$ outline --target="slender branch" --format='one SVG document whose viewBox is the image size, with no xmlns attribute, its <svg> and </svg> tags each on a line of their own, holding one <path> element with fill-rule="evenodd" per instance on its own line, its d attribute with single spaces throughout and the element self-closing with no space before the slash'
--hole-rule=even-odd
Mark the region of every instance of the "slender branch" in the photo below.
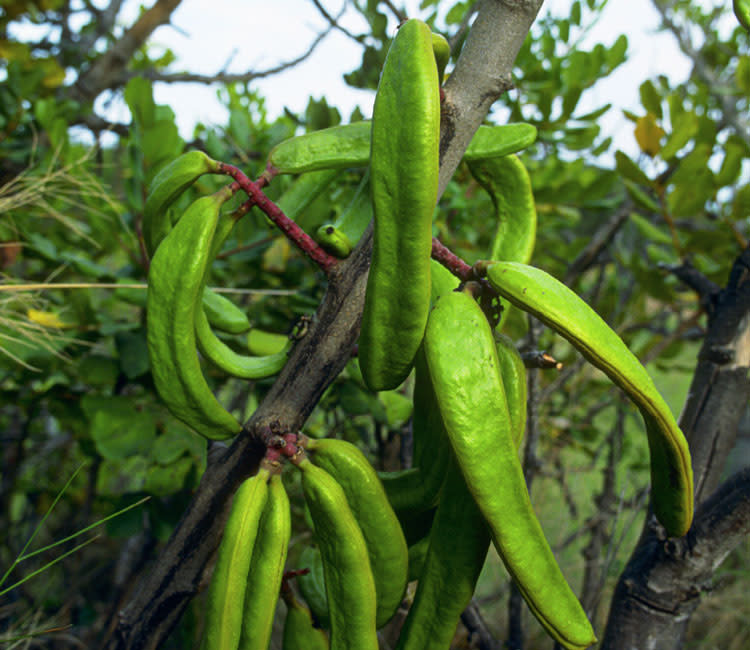
<svg viewBox="0 0 750 650">
<path fill-rule="evenodd" d="M 312 260 L 328 275 L 335 266 L 339 263 L 339 259 L 332 256 L 323 249 L 297 224 L 286 216 L 281 209 L 264 194 L 260 188 L 265 178 L 262 177 L 260 182 L 254 184 L 239 168 L 221 162 L 218 170 L 234 179 L 248 196 L 254 205 L 264 212 L 300 250 Z"/>
<path fill-rule="evenodd" d="M 211 84 L 218 83 L 223 84 L 246 83 L 256 79 L 265 78 L 285 71 L 299 64 L 308 58 L 333 28 L 329 27 L 315 38 L 306 51 L 293 59 L 281 63 L 265 70 L 251 70 L 240 73 L 231 73 L 221 72 L 210 74 L 200 74 L 187 72 L 181 73 L 172 73 L 153 70 L 129 74 L 125 79 L 135 76 L 144 76 L 153 81 L 168 83 L 196 83 Z"/>
</svg>

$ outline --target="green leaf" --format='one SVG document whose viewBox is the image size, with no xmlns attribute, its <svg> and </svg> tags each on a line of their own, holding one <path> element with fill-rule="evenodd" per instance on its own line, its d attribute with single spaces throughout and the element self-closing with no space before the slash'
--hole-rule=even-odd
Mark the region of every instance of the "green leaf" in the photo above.
<svg viewBox="0 0 750 650">
<path fill-rule="evenodd" d="M 675 156 L 691 139 L 697 133 L 699 126 L 699 120 L 693 111 L 682 113 L 678 121 L 672 124 L 673 129 L 664 145 L 660 151 L 660 156 L 665 160 L 669 160 Z"/>
<path fill-rule="evenodd" d="M 154 124 L 156 107 L 153 98 L 152 86 L 150 81 L 142 77 L 134 77 L 127 84 L 124 89 L 124 98 L 130 110 L 134 122 L 141 128 L 149 127 Z"/>
<path fill-rule="evenodd" d="M 670 180 L 671 190 L 667 198 L 670 211 L 673 216 L 693 216 L 703 212 L 706 201 L 712 198 L 715 192 L 713 173 L 708 165 L 711 154 L 711 147 L 707 145 L 699 145 L 689 154 L 682 161 Z"/>
<path fill-rule="evenodd" d="M 715 180 L 718 187 L 733 184 L 739 176 L 742 169 L 742 163 L 747 151 L 747 147 L 743 140 L 736 135 L 732 135 L 727 140 L 724 146 L 724 157 L 720 168 Z"/>
<path fill-rule="evenodd" d="M 80 402 L 89 422 L 89 432 L 98 452 L 103 458 L 114 461 L 120 461 L 138 454 L 148 454 L 156 436 L 156 423 L 151 413 L 137 410 L 131 398 L 121 396 L 105 397 L 87 395 Z"/>
<path fill-rule="evenodd" d="M 615 153 L 616 167 L 619 173 L 625 178 L 637 184 L 647 186 L 651 186 L 651 181 L 635 162 L 630 159 L 624 152 L 619 150 Z"/>
<path fill-rule="evenodd" d="M 119 357 L 120 367 L 127 378 L 132 380 L 148 372 L 150 368 L 150 361 L 146 341 L 146 336 L 143 328 L 132 332 L 120 332 L 115 335 L 115 343 Z"/>
<path fill-rule="evenodd" d="M 657 119 L 661 120 L 663 116 L 661 104 L 661 97 L 653 84 L 649 79 L 640 85 L 639 89 L 640 99 L 643 106 L 648 112 L 654 115 Z"/>
</svg>

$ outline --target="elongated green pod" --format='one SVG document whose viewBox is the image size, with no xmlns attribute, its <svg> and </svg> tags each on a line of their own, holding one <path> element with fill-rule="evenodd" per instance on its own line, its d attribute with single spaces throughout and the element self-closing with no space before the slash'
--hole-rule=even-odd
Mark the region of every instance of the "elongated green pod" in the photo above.
<svg viewBox="0 0 750 650">
<path fill-rule="evenodd" d="M 260 523 L 249 569 L 245 593 L 241 635 L 238 648 L 242 650 L 267 650 L 271 636 L 273 620 L 284 570 L 291 531 L 291 521 L 290 504 L 280 474 L 274 474 L 270 479 L 267 500 Z"/>
<path fill-rule="evenodd" d="M 433 52 L 438 72 L 438 79 L 441 84 L 444 76 L 445 69 L 450 59 L 451 51 L 450 45 L 446 38 L 440 34 L 433 32 L 432 35 L 432 42 Z"/>
<path fill-rule="evenodd" d="M 585 648 L 596 640 L 588 619 L 557 564 L 533 510 L 517 453 L 492 331 L 481 309 L 472 296 L 465 292 L 452 292 L 440 298 L 431 312 L 425 334 L 424 346 L 427 362 L 445 429 L 466 484 L 488 525 L 496 549 L 531 610 L 550 635 L 567 648 Z"/>
<path fill-rule="evenodd" d="M 240 334 L 248 331 L 251 326 L 250 322 L 246 314 L 230 300 L 207 287 L 204 287 L 202 299 L 203 310 L 210 325 L 215 328 L 230 334 Z"/>
<path fill-rule="evenodd" d="M 524 165 L 516 155 L 502 157 L 469 163 L 469 169 L 474 177 L 488 193 L 494 206 L 497 228 L 491 245 L 489 259 L 496 260 L 528 263 L 533 253 L 536 237 L 537 214 L 529 175 Z"/>
<path fill-rule="evenodd" d="M 301 593 L 320 626 L 330 630 L 330 618 L 322 558 L 320 551 L 317 547 L 307 546 L 303 550 L 299 557 L 298 564 L 301 569 L 309 569 L 309 573 L 297 576 L 297 583 L 300 588 Z"/>
<path fill-rule="evenodd" d="M 421 650 L 427 648 L 449 648 L 461 615 L 473 595 L 490 543 L 490 535 L 483 517 L 467 488 L 459 469 L 453 461 L 449 465 L 445 482 L 429 538 L 428 546 L 418 578 L 418 584 L 414 600 L 399 637 L 397 650 Z"/>
<path fill-rule="evenodd" d="M 324 631 L 314 626 L 309 608 L 292 595 L 283 597 L 287 606 L 287 611 L 284 623 L 282 642 L 282 650 L 328 650 L 329 646 L 328 639 Z"/>
<path fill-rule="evenodd" d="M 525 123 L 511 123 L 502 125 L 480 125 L 463 156 L 463 160 L 469 162 L 501 157 L 517 152 L 531 145 L 536 140 L 537 130 L 533 125 Z"/>
<path fill-rule="evenodd" d="M 219 369 L 232 376 L 245 379 L 259 379 L 271 376 L 279 372 L 286 362 L 287 354 L 293 343 L 290 339 L 282 350 L 273 354 L 258 356 L 253 356 L 237 353 L 216 335 L 209 324 L 205 309 L 197 309 L 195 313 L 195 335 L 198 348 L 203 356 Z M 210 264 L 218 253 L 237 220 L 236 214 L 227 214 L 220 217 L 211 245 L 209 261 L 206 267 L 204 275 L 204 285 L 208 278 L 210 270 Z"/>
<path fill-rule="evenodd" d="M 253 329 L 248 333 L 246 338 L 248 351 L 253 355 L 262 356 L 275 354 L 283 351 L 287 349 L 289 344 L 289 336 L 283 334 L 257 329 Z"/>
<path fill-rule="evenodd" d="M 381 627 L 391 618 L 400 604 L 406 587 L 408 567 L 408 548 L 397 517 L 390 504 L 378 475 L 367 459 L 356 446 L 344 440 L 327 438 L 315 440 L 309 438 L 305 446 L 312 454 L 312 461 L 328 472 L 342 487 L 352 512 L 360 527 L 366 543 L 370 565 L 374 577 L 377 599 L 376 626 Z"/>
<path fill-rule="evenodd" d="M 343 169 L 351 167 L 364 167 L 368 165 L 370 154 L 370 122 L 362 121 L 344 125 L 340 125 L 308 133 L 285 140 L 274 147 L 269 154 L 268 161 L 280 174 L 296 174 L 327 169 Z"/>
<path fill-rule="evenodd" d="M 490 264 L 487 270 L 487 278 L 499 294 L 523 310 L 532 314 L 564 337 L 583 354 L 585 358 L 602 371 L 633 400 L 644 418 L 651 457 L 651 499 L 655 515 L 671 536 L 683 536 L 690 527 L 693 514 L 693 481 L 690 454 L 687 443 L 672 414 L 646 370 L 616 333 L 579 297 L 562 283 L 540 269 L 516 263 L 499 262 Z"/>
<path fill-rule="evenodd" d="M 430 303 L 433 307 L 435 302 L 443 295 L 456 289 L 460 283 L 459 279 L 455 276 L 446 268 L 436 260 L 431 259 L 431 290 Z"/>
<path fill-rule="evenodd" d="M 358 523 L 349 506 L 343 489 L 326 471 L 303 458 L 298 465 L 302 472 L 302 486 L 304 495 L 312 517 L 323 562 L 331 625 L 330 640 L 331 650 L 378 650 L 378 643 L 376 629 L 376 590 L 372 572 L 370 568 L 366 543 Z"/>
<path fill-rule="evenodd" d="M 321 225 L 316 232 L 316 239 L 328 252 L 341 258 L 347 257 L 362 235 L 372 219 L 373 214 L 369 183 L 369 174 L 365 174 L 351 201 L 334 222 Z"/>
<path fill-rule="evenodd" d="M 338 171 L 348 168 L 366 167 L 370 160 L 370 121 L 361 121 L 320 130 L 285 140 L 274 148 L 269 155 L 269 162 L 281 173 L 295 174 L 311 171 L 333 171 L 335 176 Z M 505 156 L 520 151 L 536 141 L 536 127 L 526 123 L 511 123 L 502 125 L 480 125 L 463 157 L 467 162 Z"/>
<path fill-rule="evenodd" d="M 439 87 L 432 49 L 431 31 L 425 23 L 412 18 L 401 26 L 388 52 L 373 109 L 370 173 L 374 214 L 373 248 L 359 342 L 359 359 L 364 379 L 369 388 L 376 391 L 396 388 L 409 373 L 424 333 L 430 301 L 430 258 L 432 243 L 432 216 L 436 202 L 439 165 L 438 156 L 440 121 Z"/>
<path fill-rule="evenodd" d="M 227 187 L 212 195 L 200 198 L 192 204 L 158 248 L 152 260 L 149 273 L 147 299 L 147 342 L 154 382 L 158 393 L 172 413 L 203 436 L 213 439 L 226 439 L 241 431 L 241 425 L 216 399 L 203 376 L 198 357 L 194 324 L 196 311 L 203 313 L 201 296 L 212 243 L 217 226 L 221 205 L 232 196 L 232 191 Z"/>
<path fill-rule="evenodd" d="M 496 331 L 494 334 L 495 338 L 497 355 L 507 403 L 515 447 L 520 447 L 525 430 L 527 411 L 527 382 L 525 365 L 512 340 L 508 337 Z"/>
<path fill-rule="evenodd" d="M 269 471 L 262 466 L 257 474 L 243 482 L 235 494 L 230 513 L 219 548 L 216 563 L 209 588 L 206 606 L 206 620 L 204 637 L 201 650 L 237 650 L 242 630 L 242 621 L 247 579 L 261 518 L 268 496 Z"/>
<path fill-rule="evenodd" d="M 170 207 L 179 197 L 185 191 L 201 176 L 208 173 L 218 173 L 219 163 L 211 158 L 201 151 L 190 151 L 179 156 L 160 170 L 150 184 L 150 188 L 143 211 L 142 226 L 145 246 L 149 256 L 153 256 L 159 244 L 171 230 L 173 225 L 169 212 Z"/>
</svg>

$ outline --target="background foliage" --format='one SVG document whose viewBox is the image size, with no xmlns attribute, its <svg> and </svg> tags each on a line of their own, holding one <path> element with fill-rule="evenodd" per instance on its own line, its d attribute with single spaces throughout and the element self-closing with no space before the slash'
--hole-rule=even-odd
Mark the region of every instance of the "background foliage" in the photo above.
<svg viewBox="0 0 750 650">
<path fill-rule="evenodd" d="M 150 499 L 84 534 L 20 562 L 0 586 L 0 639 L 35 635 L 44 647 L 88 646 L 107 635 L 106 623 L 132 588 L 135 575 L 155 555 L 177 521 L 207 462 L 206 442 L 169 415 L 154 392 L 145 342 L 144 313 L 148 261 L 140 237 L 140 217 L 149 181 L 163 165 L 188 148 L 200 148 L 258 178 L 270 147 L 291 135 L 357 119 L 360 115 L 343 115 L 324 97 L 310 100 L 304 113 L 271 115 L 250 80 L 223 85 L 217 91 L 229 114 L 226 124 L 198 124 L 189 143 L 179 135 L 174 108 L 154 102 L 152 79 L 170 70 L 174 55 L 151 49 L 144 37 L 103 85 L 125 98 L 132 122 L 106 128 L 118 136 L 97 147 L 83 133 L 99 141 L 106 125 L 92 108 L 99 93 L 97 65 L 118 46 L 112 36 L 118 2 L 101 10 L 60 0 L 4 2 L 0 14 L 0 258 L 0 438 L 0 568 L 10 567 L 39 523 L 44 522 L 29 551 L 60 541 L 146 497 Z M 634 157 L 613 149 L 613 137 L 599 126 L 610 105 L 582 110 L 582 98 L 628 58 L 628 36 L 583 49 L 583 36 L 594 32 L 607 0 L 574 1 L 566 14 L 538 20 L 516 60 L 513 89 L 495 104 L 495 121 L 528 121 L 538 126 L 539 140 L 522 156 L 532 178 L 540 225 L 534 264 L 563 279 L 590 302 L 648 365 L 676 413 L 684 400 L 704 325 L 703 304 L 668 270 L 686 261 L 719 286 L 750 235 L 750 181 L 747 175 L 750 50 L 747 32 L 727 21 L 728 8 L 681 1 L 654 3 L 694 67 L 688 83 L 676 85 L 664 74 L 632 88 L 642 106 L 626 115 L 641 153 Z M 564 367 L 538 373 L 533 401 L 536 414 L 527 461 L 539 515 L 568 575 L 602 627 L 612 586 L 626 561 L 644 512 L 648 475 L 648 452 L 640 418 L 566 343 L 514 313 L 508 323 L 509 334 L 526 350 L 547 349 Z M 238 224 L 210 282 L 228 290 L 258 329 L 286 333 L 301 316 L 312 315 L 324 291 L 323 277 L 256 213 Z M 352 367 L 334 382 L 306 425 L 309 436 L 337 435 L 361 444 L 379 468 L 394 469 L 409 461 L 410 386 L 374 395 L 365 390 Z M 490 199 L 461 166 L 436 209 L 434 234 L 469 263 L 484 258 L 494 231 Z M 717 587 L 694 617 L 689 636 L 695 647 L 746 647 L 750 637 L 741 602 L 749 571 L 750 549 L 745 544 L 719 570 Z M 362 64 L 345 76 L 351 86 L 374 90 L 397 12 L 384 2 L 354 2 L 371 31 L 355 36 L 362 44 Z M 476 599 L 494 636 L 504 639 L 508 588 L 501 563 L 490 557 Z M 424 1 L 421 15 L 450 39 L 457 54 L 475 4 Z M 330 187 L 300 219 L 308 233 L 344 208 L 361 178 L 351 171 Z M 248 416 L 272 382 L 239 382 L 208 369 L 215 390 L 240 418 Z M 187 647 L 200 635 L 201 607 L 198 598 L 172 638 L 170 647 Z M 26 23 L 61 28 L 41 41 L 18 40 L 12 26 Z M 6 589 L 85 540 L 91 543 L 12 589 Z M 308 535 L 299 500 L 295 528 L 298 553 Z M 529 621 L 529 648 L 545 638 L 534 621 Z M 279 176 L 268 189 L 272 198 L 280 196 L 289 181 Z M 203 180 L 182 203 L 219 186 Z M 71 12 L 83 18 L 71 29 Z"/>
</svg>

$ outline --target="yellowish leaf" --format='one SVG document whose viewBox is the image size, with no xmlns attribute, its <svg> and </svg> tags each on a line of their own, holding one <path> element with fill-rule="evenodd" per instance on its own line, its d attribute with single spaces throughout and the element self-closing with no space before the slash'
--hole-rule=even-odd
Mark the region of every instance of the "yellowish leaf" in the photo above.
<svg viewBox="0 0 750 650">
<path fill-rule="evenodd" d="M 648 155 L 653 156 L 659 153 L 661 146 L 661 141 L 665 134 L 664 130 L 657 124 L 655 116 L 649 112 L 637 120 L 634 132 L 636 140 L 641 150 Z"/>
<path fill-rule="evenodd" d="M 60 319 L 59 315 L 53 312 L 43 311 L 29 308 L 27 311 L 27 317 L 30 321 L 49 328 L 62 329 L 72 327 L 72 324 L 67 323 Z"/>
</svg>

